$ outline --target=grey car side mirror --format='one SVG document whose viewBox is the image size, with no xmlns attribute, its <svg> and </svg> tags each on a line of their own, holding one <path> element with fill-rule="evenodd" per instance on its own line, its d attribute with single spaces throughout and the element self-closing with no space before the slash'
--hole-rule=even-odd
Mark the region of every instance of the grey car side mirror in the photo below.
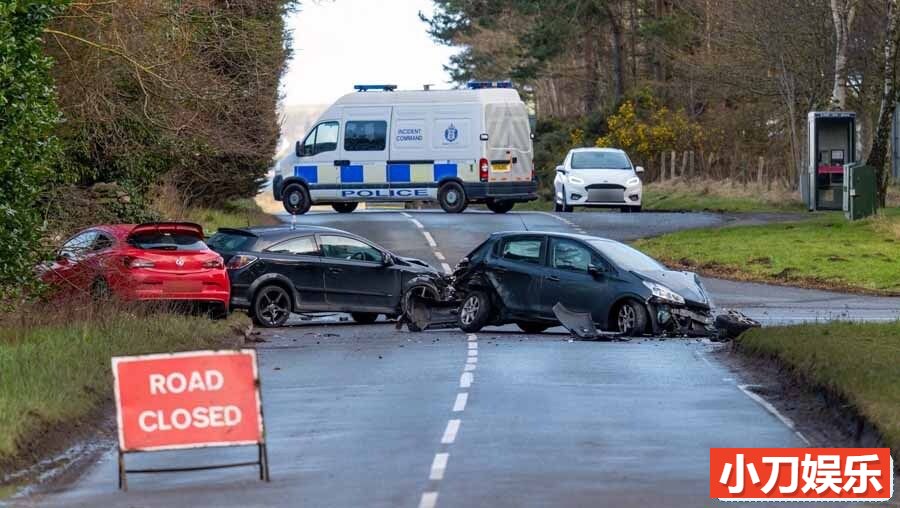
<svg viewBox="0 0 900 508">
<path fill-rule="evenodd" d="M 639 166 L 635 167 L 635 172 L 638 173 L 642 173 L 645 171 L 643 167 L 642 166 Z"/>
<path fill-rule="evenodd" d="M 564 165 L 560 165 L 556 167 L 556 171 L 562 174 L 566 174 L 567 171 L 566 170 Z"/>
</svg>

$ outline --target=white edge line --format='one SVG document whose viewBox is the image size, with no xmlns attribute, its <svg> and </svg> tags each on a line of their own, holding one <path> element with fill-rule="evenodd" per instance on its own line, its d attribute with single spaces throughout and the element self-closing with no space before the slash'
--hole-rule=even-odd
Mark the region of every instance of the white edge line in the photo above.
<svg viewBox="0 0 900 508">
<path fill-rule="evenodd" d="M 811 445 L 808 439 L 796 429 L 794 422 L 788 417 L 782 414 L 770 403 L 757 394 L 750 391 L 747 387 L 751 385 L 736 385 L 747 397 L 756 402 L 774 416 L 797 435 L 807 446 Z"/>
</svg>

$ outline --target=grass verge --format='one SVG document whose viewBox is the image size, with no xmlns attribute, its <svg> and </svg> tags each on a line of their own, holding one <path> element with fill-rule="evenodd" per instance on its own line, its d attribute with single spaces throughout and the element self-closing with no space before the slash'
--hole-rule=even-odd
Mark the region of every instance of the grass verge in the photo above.
<svg viewBox="0 0 900 508">
<path fill-rule="evenodd" d="M 887 295 L 900 295 L 900 264 L 898 260 L 898 243 L 900 239 L 900 209 L 889 209 L 868 220 L 848 222 L 838 213 L 821 214 L 808 221 L 683 231 L 634 242 L 636 247 L 672 266 L 693 270 L 709 275 L 744 280 Z"/>
<path fill-rule="evenodd" d="M 223 227 L 242 227 L 264 225 L 277 225 L 281 222 L 275 217 L 263 211 L 253 199 L 238 199 L 225 204 L 220 209 L 202 208 L 191 208 L 185 211 L 186 220 L 202 224 L 207 235 L 211 234 Z"/>
<path fill-rule="evenodd" d="M 900 459 L 900 349 L 900 322 L 887 323 L 831 323 L 752 329 L 738 338 L 737 345 L 742 352 L 761 357 L 771 358 L 792 370 L 795 375 L 816 389 L 822 389 L 848 403 L 863 418 L 874 426 L 891 449 L 896 461 Z"/>
<path fill-rule="evenodd" d="M 644 210 L 669 211 L 702 211 L 744 213 L 801 211 L 806 210 L 797 193 L 776 187 L 771 188 L 754 184 L 743 184 L 725 180 L 720 181 L 700 180 L 699 181 L 679 182 L 674 181 L 644 184 L 643 205 Z"/>
<path fill-rule="evenodd" d="M 225 347 L 235 345 L 236 329 L 247 325 L 247 318 L 238 314 L 226 320 L 214 321 L 205 318 L 170 314 L 140 314 L 122 310 L 97 318 L 53 316 L 58 323 L 42 324 L 0 323 L 0 465 L 15 466 L 29 463 L 47 450 L 46 436 L 56 427 L 71 428 L 92 415 L 112 397 L 110 356 Z"/>
</svg>

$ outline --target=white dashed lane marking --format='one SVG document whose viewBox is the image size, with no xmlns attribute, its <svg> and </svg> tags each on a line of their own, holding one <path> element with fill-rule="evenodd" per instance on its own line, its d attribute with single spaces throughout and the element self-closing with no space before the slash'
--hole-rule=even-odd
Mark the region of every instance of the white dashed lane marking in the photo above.
<svg viewBox="0 0 900 508">
<path fill-rule="evenodd" d="M 446 257 L 440 252 L 439 251 L 435 251 L 434 254 L 436 258 L 440 261 L 446 261 Z"/>
<path fill-rule="evenodd" d="M 420 229 L 424 229 L 424 225 L 422 223 L 415 219 L 412 218 L 410 219 L 416 227 Z"/>
<path fill-rule="evenodd" d="M 451 267 L 448 263 L 444 262 L 445 263 L 441 263 L 443 271 L 448 275 L 452 274 L 453 272 Z"/>
<path fill-rule="evenodd" d="M 431 234 L 427 231 L 423 231 L 423 234 L 429 246 L 433 248 L 437 247 L 437 245 L 434 239 Z"/>
<path fill-rule="evenodd" d="M 419 504 L 419 508 L 434 508 L 437 502 L 438 494 L 437 492 L 424 492 Z"/>
<path fill-rule="evenodd" d="M 441 444 L 451 444 L 455 442 L 461 423 L 461 419 L 452 419 L 448 421 L 448 422 L 441 440 Z"/>
<path fill-rule="evenodd" d="M 464 393 L 458 393 L 453 408 L 453 412 L 459 412 L 464 411 L 468 398 L 468 393 L 462 392 Z"/>
<path fill-rule="evenodd" d="M 470 388 L 474 380 L 474 373 L 464 371 L 460 378 L 459 386 L 462 388 Z"/>
<path fill-rule="evenodd" d="M 442 480 L 447 466 L 449 454 L 447 453 L 437 453 L 434 458 L 431 468 L 429 479 L 432 480 Z"/>
</svg>

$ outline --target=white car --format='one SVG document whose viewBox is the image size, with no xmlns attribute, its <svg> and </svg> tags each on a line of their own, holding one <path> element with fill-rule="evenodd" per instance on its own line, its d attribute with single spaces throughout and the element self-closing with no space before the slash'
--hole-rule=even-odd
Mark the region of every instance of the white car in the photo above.
<svg viewBox="0 0 900 508">
<path fill-rule="evenodd" d="M 562 166 L 557 166 L 554 183 L 555 191 L 555 209 L 559 212 L 570 212 L 577 206 L 619 208 L 623 212 L 640 212 L 642 204 L 642 181 L 638 175 L 645 170 L 640 166 L 634 166 L 625 152 L 619 149 L 603 148 L 577 148 L 569 151 Z"/>
</svg>

